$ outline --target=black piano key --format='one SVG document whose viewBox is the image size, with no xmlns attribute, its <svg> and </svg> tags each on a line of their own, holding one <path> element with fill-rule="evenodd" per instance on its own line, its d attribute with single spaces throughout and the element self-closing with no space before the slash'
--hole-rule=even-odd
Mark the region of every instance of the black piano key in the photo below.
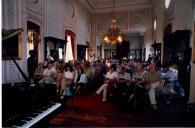
<svg viewBox="0 0 195 128">
<path fill-rule="evenodd" d="M 6 95 L 3 95 L 4 102 L 8 104 L 4 104 L 3 115 L 4 119 L 3 122 L 3 126 L 7 127 L 11 127 L 15 125 L 15 126 L 19 126 L 24 123 L 31 120 L 43 112 L 47 110 L 56 104 L 54 96 L 55 97 L 57 97 L 57 95 L 53 93 L 52 89 L 53 90 L 57 90 L 52 88 L 55 87 L 56 89 L 56 86 L 51 85 L 51 87 L 41 88 L 38 86 L 33 87 L 29 86 L 28 87 L 28 83 L 24 84 L 25 83 L 21 83 L 21 85 L 19 84 L 16 85 L 18 86 L 4 86 L 3 90 L 6 90 L 2 92 L 6 92 Z M 13 117 L 13 112 L 15 116 L 16 115 L 18 115 Z"/>
<path fill-rule="evenodd" d="M 14 128 L 18 128 L 22 126 L 18 126 L 14 125 L 10 127 Z"/>
<path fill-rule="evenodd" d="M 25 124 L 26 122 L 21 120 L 19 121 L 15 121 L 14 125 L 19 126 L 21 126 Z"/>
<path fill-rule="evenodd" d="M 21 121 L 26 122 L 24 124 L 28 123 L 30 121 L 24 120 Z"/>
<path fill-rule="evenodd" d="M 47 107 L 49 108 L 53 106 L 52 104 L 48 104 Z"/>
<path fill-rule="evenodd" d="M 27 117 L 22 120 L 29 121 L 33 119 L 34 118 Z"/>
<path fill-rule="evenodd" d="M 34 117 L 30 116 L 26 117 L 25 119 L 30 121 L 31 119 L 32 121 Z"/>
<path fill-rule="evenodd" d="M 48 107 L 43 107 L 38 109 L 40 110 L 38 111 L 44 111 L 48 109 Z"/>
<path fill-rule="evenodd" d="M 39 113 L 31 113 L 31 115 L 30 113 L 28 117 L 33 118 L 39 115 Z"/>
<path fill-rule="evenodd" d="M 44 112 L 41 110 L 36 110 L 35 113 L 39 113 L 39 114 Z"/>
</svg>

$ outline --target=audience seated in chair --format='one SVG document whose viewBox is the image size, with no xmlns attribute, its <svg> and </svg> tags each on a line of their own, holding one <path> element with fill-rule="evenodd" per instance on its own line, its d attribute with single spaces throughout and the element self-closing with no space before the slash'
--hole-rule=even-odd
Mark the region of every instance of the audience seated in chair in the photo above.
<svg viewBox="0 0 195 128">
<path fill-rule="evenodd" d="M 55 77 L 54 75 L 55 79 L 55 82 L 57 83 L 55 83 L 57 87 L 57 94 L 59 91 L 60 86 L 61 88 L 61 84 L 63 76 L 63 72 L 64 68 L 63 64 L 59 63 L 59 61 L 56 61 L 55 63 L 54 70 L 56 70 Z"/>
<path fill-rule="evenodd" d="M 43 78 L 43 74 L 44 68 L 42 67 L 44 67 L 43 63 L 39 63 L 37 69 L 35 71 L 34 75 L 34 79 L 35 83 L 39 83 L 37 82 L 39 81 Z"/>
<path fill-rule="evenodd" d="M 74 85 L 73 89 L 75 93 L 76 94 L 80 94 L 81 93 L 81 89 L 84 89 L 87 82 L 87 78 L 82 67 L 78 67 L 77 69 L 77 73 L 76 73 L 74 81 Z"/>
<path fill-rule="evenodd" d="M 104 83 L 96 92 L 97 96 L 98 95 L 102 92 L 103 92 L 103 97 L 102 101 L 105 102 L 107 101 L 107 90 L 108 86 L 110 86 L 115 85 L 118 80 L 118 73 L 116 71 L 116 65 L 112 65 L 110 68 L 109 72 L 107 72 L 105 78 Z"/>
<path fill-rule="evenodd" d="M 120 107 L 121 103 L 125 103 L 123 102 L 126 101 L 126 96 L 128 92 L 129 87 L 128 89 L 128 87 L 130 83 L 131 79 L 130 74 L 126 72 L 126 68 L 124 67 L 120 67 L 118 76 L 118 80 L 117 87 L 114 92 L 114 101 L 116 104 L 117 105 Z"/>
<path fill-rule="evenodd" d="M 118 85 L 117 83 L 118 86 L 117 87 L 118 91 L 122 92 L 121 93 L 125 92 L 126 88 L 127 90 L 127 85 L 130 83 L 131 79 L 130 74 L 126 72 L 126 68 L 124 67 L 120 67 L 119 71 L 118 80 Z"/>
<path fill-rule="evenodd" d="M 47 68 L 45 70 L 44 68 L 43 74 L 43 78 L 38 82 L 41 84 L 50 84 L 54 83 L 54 76 L 55 72 L 54 71 L 53 73 L 54 69 L 52 69 L 52 65 L 53 64 L 49 63 Z"/>
<path fill-rule="evenodd" d="M 153 108 L 153 109 L 157 109 L 156 103 L 157 104 L 155 96 L 155 88 L 162 86 L 164 83 L 164 81 L 161 77 L 160 73 L 156 71 L 155 66 L 155 64 L 150 64 L 148 70 L 145 75 L 146 83 L 146 87 L 148 90 L 149 97 L 151 104 Z"/>
<path fill-rule="evenodd" d="M 143 70 L 143 66 L 139 64 L 136 66 L 136 72 L 134 74 L 134 81 L 131 85 L 132 87 L 131 94 L 128 100 L 128 102 L 132 102 L 130 101 L 134 98 L 136 103 L 140 103 L 141 102 L 140 100 L 144 101 L 143 100 L 145 95 L 145 75 Z"/>
<path fill-rule="evenodd" d="M 65 67 L 65 69 L 63 73 L 63 78 L 62 78 L 60 91 L 61 99 L 63 99 L 66 94 L 65 88 L 66 90 L 67 87 L 71 87 L 73 83 L 74 79 L 74 73 L 73 69 L 71 65 L 67 64 Z"/>
</svg>

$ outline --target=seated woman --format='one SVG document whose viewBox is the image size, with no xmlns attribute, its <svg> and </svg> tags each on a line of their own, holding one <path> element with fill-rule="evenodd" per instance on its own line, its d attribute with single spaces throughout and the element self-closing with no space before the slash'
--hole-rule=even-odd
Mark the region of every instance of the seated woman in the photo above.
<svg viewBox="0 0 195 128">
<path fill-rule="evenodd" d="M 126 94 L 128 93 L 129 87 L 130 86 L 128 86 L 131 80 L 130 74 L 126 72 L 126 68 L 122 66 L 122 67 L 119 68 L 118 82 L 117 87 L 114 92 L 115 92 L 114 94 L 115 98 L 114 96 L 114 102 L 115 102 L 117 106 L 118 104 L 120 108 L 121 103 L 126 100 Z"/>
<path fill-rule="evenodd" d="M 74 73 L 73 69 L 71 65 L 67 65 L 66 64 L 65 69 L 63 73 L 63 78 L 62 79 L 60 92 L 61 98 L 62 100 L 64 97 L 66 92 L 65 91 L 65 90 L 67 86 L 71 86 L 73 84 L 74 78 Z"/>
<path fill-rule="evenodd" d="M 136 71 L 134 75 L 134 81 L 135 81 L 132 88 L 130 97 L 129 97 L 128 101 L 132 101 L 131 100 L 135 95 L 137 100 L 138 99 L 139 99 L 138 97 L 143 95 L 145 90 L 145 86 L 144 88 L 145 82 L 145 75 L 143 69 L 144 68 L 140 65 L 136 67 Z"/>
<path fill-rule="evenodd" d="M 105 102 L 107 101 L 107 89 L 109 85 L 113 85 L 116 84 L 116 83 L 118 79 L 118 74 L 116 70 L 116 65 L 111 65 L 109 72 L 107 72 L 105 78 L 104 83 L 96 92 L 97 96 L 98 95 L 102 92 L 103 92 L 103 97 L 102 101 Z"/>
<path fill-rule="evenodd" d="M 118 77 L 119 81 L 117 82 L 121 83 L 125 83 L 125 84 L 129 83 L 131 79 L 130 74 L 126 72 L 126 68 L 124 67 L 120 67 L 119 71 L 120 71 L 118 75 Z"/>
<path fill-rule="evenodd" d="M 44 66 L 43 63 L 39 63 L 38 66 L 38 67 L 35 71 L 34 76 L 34 80 L 36 84 L 39 80 L 41 80 L 43 76 L 44 67 L 43 69 Z"/>
<path fill-rule="evenodd" d="M 91 79 L 92 75 L 92 71 L 88 62 L 86 62 L 84 66 L 84 73 L 85 73 L 87 78 L 89 79 L 87 80 Z"/>
<path fill-rule="evenodd" d="M 74 81 L 74 85 L 73 89 L 75 93 L 76 94 L 80 94 L 80 89 L 84 87 L 87 82 L 87 78 L 82 67 L 78 67 L 77 69 L 77 73 L 76 73 Z"/>
<path fill-rule="evenodd" d="M 119 71 L 118 80 L 119 78 L 118 83 L 118 91 L 122 92 L 122 93 L 127 89 L 126 86 L 126 85 L 130 83 L 131 79 L 130 74 L 126 72 L 126 68 L 124 67 L 120 67 Z"/>
<path fill-rule="evenodd" d="M 56 62 L 56 63 L 54 67 L 53 68 L 55 69 L 53 69 L 55 73 L 54 76 L 57 88 L 57 94 L 59 91 L 60 86 L 61 88 L 61 84 L 63 77 L 63 72 L 64 68 L 63 64 L 62 64 L 57 61 Z"/>
</svg>

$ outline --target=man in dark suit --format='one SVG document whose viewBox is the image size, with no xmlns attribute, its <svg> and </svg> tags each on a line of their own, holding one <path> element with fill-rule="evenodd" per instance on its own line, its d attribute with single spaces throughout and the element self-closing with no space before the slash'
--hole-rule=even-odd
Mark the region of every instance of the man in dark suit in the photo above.
<svg viewBox="0 0 195 128">
<path fill-rule="evenodd" d="M 28 66 L 27 64 L 28 67 L 29 79 L 31 81 L 32 81 L 34 77 L 34 73 L 37 67 L 35 54 L 34 50 L 30 50 L 29 52 L 30 56 L 27 61 Z"/>
</svg>

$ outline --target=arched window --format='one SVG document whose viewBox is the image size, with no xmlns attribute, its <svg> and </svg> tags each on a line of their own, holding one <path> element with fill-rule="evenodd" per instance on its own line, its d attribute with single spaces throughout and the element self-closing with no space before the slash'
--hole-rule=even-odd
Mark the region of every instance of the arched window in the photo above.
<svg viewBox="0 0 195 128">
<path fill-rule="evenodd" d="M 171 0 L 165 0 L 165 7 L 166 9 L 169 8 L 169 7 Z"/>
<path fill-rule="evenodd" d="M 65 61 L 66 62 L 67 62 L 71 60 L 74 60 L 75 53 L 74 50 L 75 52 L 74 48 L 75 34 L 75 33 L 69 30 L 66 30 L 65 33 L 65 37 L 67 42 L 65 46 L 65 59 L 64 57 Z"/>
<path fill-rule="evenodd" d="M 73 53 L 71 41 L 71 36 L 69 35 L 68 34 L 67 39 L 66 47 L 65 52 L 66 50 L 65 55 L 65 62 L 67 62 L 71 60 L 74 60 L 73 55 Z"/>
</svg>

